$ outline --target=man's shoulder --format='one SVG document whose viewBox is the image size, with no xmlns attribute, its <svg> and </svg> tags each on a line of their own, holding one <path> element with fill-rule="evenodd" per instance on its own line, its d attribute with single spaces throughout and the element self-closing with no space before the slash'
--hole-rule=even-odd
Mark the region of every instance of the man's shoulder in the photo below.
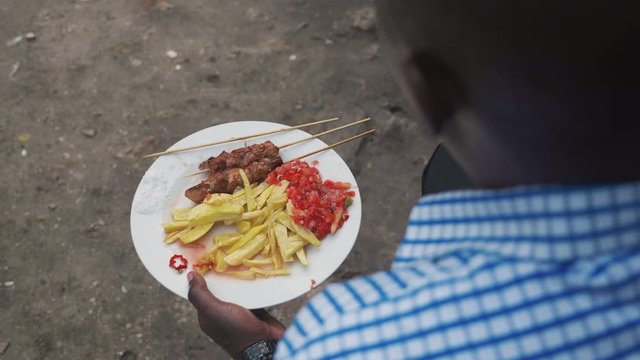
<svg viewBox="0 0 640 360">
<path fill-rule="evenodd" d="M 631 295 L 637 284 L 631 286 L 629 281 L 609 284 L 609 293 L 603 293 L 583 274 L 579 263 L 574 267 L 480 255 L 476 255 L 432 262 L 416 262 L 373 274 L 330 285 L 311 300 L 296 317 L 284 340 L 285 353 L 294 354 L 304 348 L 304 353 L 333 357 L 341 357 L 357 353 L 373 354 L 378 351 L 389 351 L 389 346 L 401 344 L 403 358 L 421 354 L 425 356 L 444 356 L 467 352 L 475 356 L 498 357 L 511 354 L 524 355 L 537 353 L 541 348 L 534 349 L 534 344 L 548 344 L 548 348 L 567 346 L 573 339 L 584 340 L 605 336 L 608 331 L 624 331 L 624 325 L 606 323 L 604 310 L 616 313 L 628 312 L 627 305 L 637 306 L 639 294 Z M 640 324 L 640 311 L 636 311 L 629 319 Z M 590 334 L 584 324 L 589 321 L 596 325 Z M 512 344 L 526 342 L 515 349 Z M 623 302 L 620 297 L 624 292 L 626 297 Z M 581 335 L 569 334 L 578 330 Z"/>
</svg>

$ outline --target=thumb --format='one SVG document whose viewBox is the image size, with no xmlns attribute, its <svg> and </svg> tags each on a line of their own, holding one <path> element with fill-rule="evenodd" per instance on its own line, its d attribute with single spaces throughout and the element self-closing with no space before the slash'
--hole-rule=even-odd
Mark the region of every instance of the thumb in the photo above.
<svg viewBox="0 0 640 360">
<path fill-rule="evenodd" d="M 204 278 L 196 272 L 192 271 L 187 274 L 187 278 L 189 283 L 188 299 L 192 304 L 198 311 L 204 311 L 213 304 L 217 304 L 221 301 L 215 297 L 209 290 L 206 282 Z"/>
</svg>

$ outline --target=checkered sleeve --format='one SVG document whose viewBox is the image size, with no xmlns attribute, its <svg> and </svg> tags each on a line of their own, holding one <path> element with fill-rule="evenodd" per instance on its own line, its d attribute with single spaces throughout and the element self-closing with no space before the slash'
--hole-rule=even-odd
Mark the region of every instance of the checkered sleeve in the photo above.
<svg viewBox="0 0 640 360">
<path fill-rule="evenodd" d="M 640 309 L 637 305 L 639 284 L 626 288 L 624 298 L 618 293 L 595 293 L 588 284 L 572 282 L 571 276 L 559 277 L 557 268 L 523 262 L 487 261 L 478 264 L 465 275 L 431 278 L 418 267 L 384 272 L 329 286 L 302 309 L 278 346 L 276 359 L 343 359 L 486 358 L 550 358 L 556 355 L 570 355 L 580 359 L 597 358 L 618 358 L 638 351 L 640 347 Z"/>
<path fill-rule="evenodd" d="M 298 314 L 277 347 L 276 359 L 450 359 L 545 358 L 608 359 L 639 358 L 640 351 L 640 185 L 635 183 L 615 186 L 522 188 L 499 192 L 458 192 L 422 199 L 413 210 L 407 231 L 391 270 L 331 285 L 312 299 Z"/>
</svg>

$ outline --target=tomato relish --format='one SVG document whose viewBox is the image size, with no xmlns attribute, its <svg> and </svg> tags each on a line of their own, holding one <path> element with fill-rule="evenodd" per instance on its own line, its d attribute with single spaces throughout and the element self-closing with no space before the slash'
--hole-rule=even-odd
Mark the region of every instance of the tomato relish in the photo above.
<svg viewBox="0 0 640 360">
<path fill-rule="evenodd" d="M 266 181 L 271 184 L 278 184 L 283 180 L 287 180 L 289 184 L 286 191 L 289 199 L 294 207 L 292 218 L 295 222 L 311 230 L 320 240 L 339 229 L 349 217 L 347 208 L 356 192 L 348 190 L 352 187 L 349 183 L 327 180 L 323 182 L 318 169 L 303 161 L 297 160 L 286 163 L 275 169 L 267 176 Z"/>
</svg>

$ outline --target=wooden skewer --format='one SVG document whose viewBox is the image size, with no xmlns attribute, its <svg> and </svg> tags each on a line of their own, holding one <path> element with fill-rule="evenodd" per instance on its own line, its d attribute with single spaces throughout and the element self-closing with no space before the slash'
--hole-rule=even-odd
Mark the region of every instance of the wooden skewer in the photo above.
<svg viewBox="0 0 640 360">
<path fill-rule="evenodd" d="M 283 149 L 297 144 L 303 142 L 334 132 L 337 131 L 369 121 L 371 118 L 369 117 L 364 119 L 332 129 L 314 135 L 303 139 L 297 140 L 293 142 L 280 146 L 279 149 Z"/>
<path fill-rule="evenodd" d="M 283 149 L 297 144 L 306 141 L 328 134 L 336 131 L 340 130 L 366 122 L 372 119 L 369 117 L 364 119 L 332 129 L 323 132 L 286 144 L 279 147 L 279 149 Z M 209 172 L 209 170 L 202 170 L 197 172 L 186 175 L 183 177 L 189 177 L 194 176 L 200 174 Z M 341 143 L 335 146 L 342 144 Z"/>
<path fill-rule="evenodd" d="M 375 132 L 375 129 L 371 129 L 362 133 L 349 138 L 338 142 L 321 149 L 317 150 L 290 160 L 289 162 L 299 160 L 324 151 L 328 150 L 332 148 L 343 144 Z"/>
<path fill-rule="evenodd" d="M 252 138 L 257 137 L 273 134 L 290 130 L 302 128 L 320 124 L 335 121 L 340 119 L 338 118 L 330 118 L 305 124 L 269 131 L 241 137 L 233 138 L 225 140 L 199 145 L 163 151 L 149 154 L 142 157 L 145 158 L 164 155 L 196 149 L 232 142 L 244 140 Z"/>
</svg>

